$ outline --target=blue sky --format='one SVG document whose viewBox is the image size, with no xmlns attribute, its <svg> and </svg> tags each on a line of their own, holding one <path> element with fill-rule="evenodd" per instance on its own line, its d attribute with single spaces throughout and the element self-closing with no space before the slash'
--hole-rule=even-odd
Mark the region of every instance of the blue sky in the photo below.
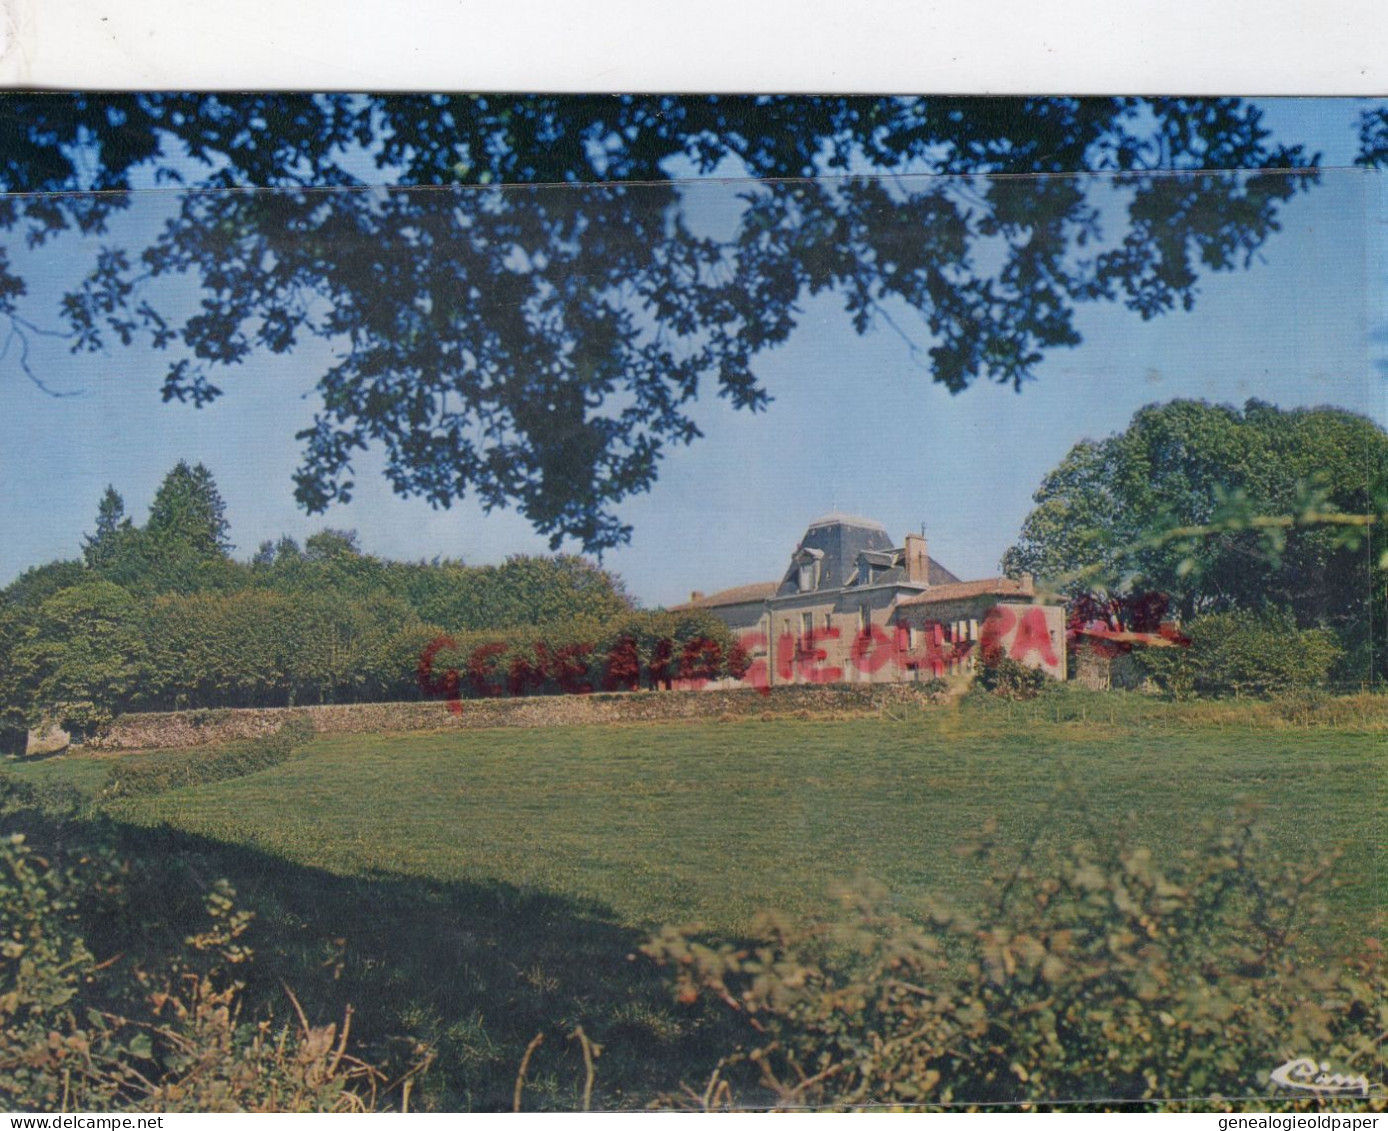
<svg viewBox="0 0 1388 1131">
<path fill-rule="evenodd" d="M 707 395 L 695 409 L 706 438 L 669 454 L 654 490 L 625 502 L 620 513 L 635 528 L 632 543 L 604 558 L 644 604 L 674 603 L 689 593 L 777 577 L 808 521 L 835 507 L 880 519 L 895 539 L 925 524 L 932 556 L 963 577 L 992 575 L 1030 507 L 1031 492 L 1075 441 L 1119 431 L 1141 405 L 1182 396 L 1238 403 L 1255 396 L 1284 406 L 1335 404 L 1388 423 L 1379 369 L 1387 348 L 1384 176 L 1352 169 L 1356 107 L 1342 100 L 1263 102 L 1276 133 L 1323 153 L 1322 185 L 1285 206 L 1283 226 L 1250 270 L 1203 278 L 1196 309 L 1145 322 L 1113 303 L 1083 309 L 1077 320 L 1084 344 L 1050 354 L 1024 392 L 980 384 L 954 397 L 931 382 L 928 372 L 890 328 L 856 336 L 835 296 L 808 302 L 790 342 L 762 357 L 756 369 L 775 399 L 768 412 L 752 416 Z M 37 341 L 32 363 L 51 385 L 80 395 L 52 399 L 27 382 L 9 357 L 0 362 L 0 585 L 31 565 L 76 554 L 108 482 L 123 492 L 129 513 L 141 522 L 161 477 L 179 458 L 206 463 L 221 487 L 239 556 L 283 532 L 301 538 L 324 525 L 357 529 L 368 551 L 401 559 L 447 555 L 478 564 L 548 547 L 514 511 L 485 514 L 468 500 L 445 512 L 393 496 L 371 456 L 359 462 L 355 500 L 322 516 L 307 517 L 294 503 L 291 476 L 300 455 L 292 434 L 312 420 L 313 386 L 329 355 L 322 345 L 286 357 L 258 356 L 220 382 L 227 395 L 202 412 L 158 399 L 166 357 L 133 348 L 71 358 L 59 342 Z M 65 238 L 34 254 L 11 251 L 32 280 L 31 318 L 47 320 L 60 284 L 71 277 L 77 240 Z M 111 244 L 150 232 L 166 205 L 153 193 L 112 231 Z M 690 188 L 690 208 L 718 215 L 738 189 L 712 182 Z"/>
</svg>

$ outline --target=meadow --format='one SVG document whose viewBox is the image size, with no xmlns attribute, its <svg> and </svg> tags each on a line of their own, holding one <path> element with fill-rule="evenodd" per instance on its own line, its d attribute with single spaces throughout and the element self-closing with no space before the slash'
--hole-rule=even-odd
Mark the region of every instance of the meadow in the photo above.
<svg viewBox="0 0 1388 1131">
<path fill-rule="evenodd" d="M 1235 715 L 1154 702 L 1118 712 L 1104 696 L 1068 699 L 1051 714 L 974 701 L 892 717 L 758 719 L 691 723 L 319 737 L 299 759 L 241 778 L 118 801 L 108 807 L 130 852 L 168 859 L 191 894 L 212 875 L 227 875 L 258 918 L 253 941 L 264 964 L 250 984 L 269 1001 L 283 978 L 320 1017 L 354 1004 L 361 1038 L 383 1049 L 407 1033 L 438 1053 L 421 1101 L 442 1108 L 507 1106 L 523 1046 L 539 1030 L 554 1034 L 534 1058 L 527 1100 L 539 1106 L 575 1107 L 582 1076 L 579 1048 L 563 1038 L 578 1024 L 605 1046 L 595 1104 L 634 1107 L 706 1075 L 720 1042 L 717 1018 L 676 1005 L 661 973 L 633 954 L 650 931 L 666 923 L 697 924 L 711 938 L 737 938 L 767 909 L 803 919 L 830 913 L 837 890 L 872 880 L 885 885 L 898 909 L 909 914 L 935 897 L 965 907 L 985 897 L 986 867 L 957 850 L 989 826 L 1003 858 L 1020 857 L 1029 845 L 1126 842 L 1148 846 L 1160 864 L 1253 805 L 1277 858 L 1306 862 L 1338 852 L 1340 885 L 1326 890 L 1327 910 L 1306 923 L 1308 944 L 1333 953 L 1372 932 L 1382 909 L 1386 762 L 1382 728 L 1367 716 L 1338 726 L 1246 725 Z M 5 771 L 29 782 L 67 781 L 92 794 L 113 759 L 70 755 Z M 172 922 L 190 898 L 162 893 Z"/>
</svg>

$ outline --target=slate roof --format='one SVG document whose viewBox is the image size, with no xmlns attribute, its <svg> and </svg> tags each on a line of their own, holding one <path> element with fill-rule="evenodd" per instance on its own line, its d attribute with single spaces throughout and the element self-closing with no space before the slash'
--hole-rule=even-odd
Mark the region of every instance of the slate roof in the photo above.
<svg viewBox="0 0 1388 1131">
<path fill-rule="evenodd" d="M 810 523 L 808 529 L 824 526 L 845 525 L 877 530 L 885 532 L 885 527 L 876 520 L 835 511 L 814 520 Z"/>
<path fill-rule="evenodd" d="M 927 579 L 930 586 L 940 586 L 963 583 L 961 579 L 935 561 L 932 557 L 928 557 Z"/>
<path fill-rule="evenodd" d="M 810 524 L 796 551 L 823 551 L 816 591 L 838 590 L 844 587 L 856 569 L 859 556 L 864 550 L 889 552 L 894 548 L 883 525 L 871 520 L 833 513 L 816 520 Z M 796 566 L 792 564 L 783 576 L 779 588 L 779 596 L 797 595 L 799 590 Z"/>
<path fill-rule="evenodd" d="M 782 580 L 736 586 L 671 607 L 675 610 L 708 609 L 761 602 L 778 597 L 800 597 L 796 556 L 816 559 L 819 577 L 814 593 L 836 593 L 859 582 L 857 577 L 860 560 L 874 566 L 873 586 L 908 586 L 904 548 L 893 546 L 884 526 L 873 520 L 835 512 L 814 520 L 807 529 Z M 1022 595 L 1017 583 L 1004 578 L 965 583 L 933 559 L 927 557 L 928 592 L 898 601 L 900 605 L 994 593 L 1001 595 Z"/>
</svg>

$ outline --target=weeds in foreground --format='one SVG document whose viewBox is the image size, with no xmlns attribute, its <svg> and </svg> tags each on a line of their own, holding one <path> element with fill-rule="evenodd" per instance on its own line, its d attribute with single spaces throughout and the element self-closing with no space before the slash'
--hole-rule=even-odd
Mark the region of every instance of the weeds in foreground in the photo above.
<svg viewBox="0 0 1388 1131">
<path fill-rule="evenodd" d="M 119 894 L 123 868 L 111 853 L 97 850 L 66 866 L 37 855 L 20 834 L 0 841 L 0 1101 L 9 1110 L 212 1112 L 341 1112 L 374 1110 L 382 1087 L 391 1084 L 381 1072 L 349 1051 L 351 1012 L 338 1024 L 312 1025 L 286 986 L 297 1017 L 292 1025 L 243 1018 L 241 967 L 253 957 L 243 938 L 253 916 L 236 906 L 234 890 L 220 880 L 206 899 L 207 923 L 185 939 L 184 953 L 160 971 L 122 963 L 123 954 L 98 963 L 81 932 L 80 907 L 85 899 Z M 408 1102 L 409 1078 L 395 1083 Z M 427 1052 L 416 1069 L 427 1067 Z"/>
</svg>

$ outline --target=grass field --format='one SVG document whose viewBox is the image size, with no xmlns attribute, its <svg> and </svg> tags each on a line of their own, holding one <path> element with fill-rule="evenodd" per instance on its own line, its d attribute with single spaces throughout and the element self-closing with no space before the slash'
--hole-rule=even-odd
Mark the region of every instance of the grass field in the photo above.
<svg viewBox="0 0 1388 1131">
<path fill-rule="evenodd" d="M 1330 915 L 1310 932 L 1331 949 L 1364 937 L 1383 908 L 1386 757 L 1383 734 L 1364 729 L 1219 727 L 1175 711 L 1118 723 L 1112 715 L 1060 723 L 967 707 L 922 713 L 910 719 L 777 720 L 346 736 L 317 739 L 301 759 L 244 778 L 123 801 L 113 811 L 146 851 L 207 857 L 251 896 L 275 948 L 289 955 L 275 970 L 300 986 L 316 967 L 335 968 L 334 984 L 302 991 L 328 1011 L 345 998 L 365 1007 L 364 1030 L 410 1024 L 443 1047 L 468 1083 L 440 1104 L 490 1106 L 508 1086 L 521 1048 L 537 1023 L 584 1023 L 618 1049 L 627 1041 L 640 1066 L 619 1070 L 603 1100 L 612 1107 L 677 1081 L 699 1036 L 669 1010 L 657 980 L 625 960 L 647 930 L 664 922 L 701 923 L 716 935 L 738 935 L 765 908 L 811 917 L 830 908 L 834 886 L 866 876 L 885 883 L 905 911 L 934 894 L 964 905 L 981 896 L 982 866 L 954 851 L 991 819 L 1006 853 L 1037 839 L 1054 844 L 1125 837 L 1151 847 L 1158 860 L 1196 844 L 1203 827 L 1227 824 L 1242 803 L 1255 803 L 1277 856 L 1306 861 L 1340 850 L 1343 885 L 1329 894 Z M 10 769 L 28 780 L 68 780 L 90 792 L 99 787 L 107 760 L 72 756 Z M 571 1051 L 536 1063 L 536 1093 L 563 1107 L 574 1077 Z"/>
<path fill-rule="evenodd" d="M 1385 764 L 1382 738 L 1320 731 L 1119 733 L 1103 724 L 1018 725 L 953 716 L 925 723 L 786 721 L 614 728 L 572 728 L 339 737 L 318 740 L 309 757 L 259 775 L 130 802 L 119 812 L 138 823 L 167 823 L 211 838 L 246 843 L 289 860 L 343 874 L 391 874 L 447 881 L 495 881 L 603 902 L 628 926 L 697 920 L 721 932 L 738 932 L 763 908 L 803 915 L 823 909 L 833 886 L 864 874 L 883 881 L 905 901 L 929 892 L 968 897 L 979 877 L 953 849 L 994 819 L 1004 845 L 1126 835 L 1161 854 L 1187 847 L 1203 825 L 1227 822 L 1240 802 L 1256 803 L 1276 849 L 1297 859 L 1340 848 L 1346 885 L 1338 900 L 1346 926 L 1373 910 Z"/>
</svg>

